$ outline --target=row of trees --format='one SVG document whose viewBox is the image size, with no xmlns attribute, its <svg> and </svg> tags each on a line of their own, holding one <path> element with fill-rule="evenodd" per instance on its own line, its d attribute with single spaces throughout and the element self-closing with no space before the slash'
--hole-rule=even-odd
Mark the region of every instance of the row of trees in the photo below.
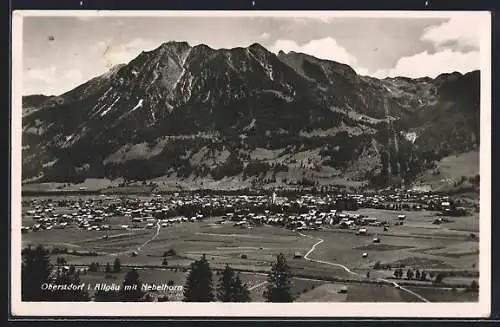
<svg viewBox="0 0 500 327">
<path fill-rule="evenodd" d="M 22 283 L 21 287 L 22 299 L 25 301 L 87 301 L 90 299 L 88 293 L 83 289 L 78 289 L 69 291 L 65 290 L 51 290 L 43 285 L 50 283 L 56 285 L 81 285 L 79 277 L 75 269 L 71 269 L 67 270 L 59 265 L 66 263 L 59 259 L 58 266 L 53 266 L 50 262 L 49 255 L 49 251 L 41 246 L 34 248 L 28 247 L 22 251 L 22 264 L 21 277 Z"/>
<path fill-rule="evenodd" d="M 72 266 L 68 270 L 64 259 L 58 258 L 56 266 L 51 264 L 49 251 L 41 246 L 34 248 L 28 247 L 22 251 L 22 301 L 90 301 L 91 297 L 85 287 L 69 290 L 53 290 L 47 289 L 46 284 L 61 285 L 83 285 L 80 281 L 78 272 Z M 221 272 L 216 287 L 213 286 L 213 273 L 204 254 L 200 259 L 193 262 L 190 266 L 189 271 L 183 290 L 183 302 L 210 302 L 214 301 L 231 302 L 250 302 L 250 290 L 246 284 L 242 282 L 240 275 L 227 264 Z M 273 264 L 267 280 L 267 289 L 263 292 L 267 302 L 292 302 L 294 299 L 291 293 L 291 273 L 283 254 L 279 254 Z M 125 275 L 122 285 L 118 291 L 100 289 L 96 291 L 93 297 L 94 301 L 109 302 L 127 302 L 148 301 L 148 294 L 142 290 L 142 283 L 136 270 L 132 269 Z M 109 262 L 106 266 L 106 273 L 118 273 L 122 270 L 120 260 L 116 259 L 112 267 Z M 88 270 L 97 271 L 99 266 L 97 263 L 92 263 Z"/>
<path fill-rule="evenodd" d="M 415 271 L 410 268 L 409 268 L 406 273 L 406 278 L 409 280 L 413 280 L 411 279 L 425 281 L 427 280 L 428 273 L 425 270 L 421 271 L 417 268 Z M 400 267 L 394 271 L 394 277 L 400 279 L 403 277 L 403 271 Z M 435 279 L 436 283 L 440 283 L 442 280 L 444 276 L 440 275 L 442 274 L 437 274 Z M 433 276 L 432 274 L 428 275 L 432 278 Z"/>
<path fill-rule="evenodd" d="M 217 300 L 224 302 L 246 302 L 250 301 L 250 294 L 247 285 L 241 281 L 239 273 L 236 273 L 228 264 L 222 272 L 215 291 L 212 284 L 213 275 L 209 264 L 204 254 L 200 259 L 191 264 L 190 271 L 184 289 L 184 301 L 189 302 L 209 302 Z M 263 294 L 267 302 L 293 302 L 294 299 L 291 292 L 291 276 L 290 269 L 286 262 L 284 255 L 280 253 L 273 264 L 267 280 L 267 286 Z"/>
</svg>

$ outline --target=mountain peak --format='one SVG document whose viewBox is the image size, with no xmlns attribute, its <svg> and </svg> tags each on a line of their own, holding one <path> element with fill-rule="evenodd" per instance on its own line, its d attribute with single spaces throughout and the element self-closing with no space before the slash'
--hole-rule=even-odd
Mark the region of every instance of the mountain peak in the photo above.
<svg viewBox="0 0 500 327">
<path fill-rule="evenodd" d="M 457 71 L 453 71 L 455 72 L 447 73 L 443 73 L 437 76 L 435 79 L 436 82 L 444 82 L 453 81 L 457 80 L 463 76 L 463 74 Z"/>
<path fill-rule="evenodd" d="M 107 75 L 95 77 L 64 95 L 50 99 L 41 96 L 23 97 L 23 180 L 45 182 L 61 181 L 78 183 L 87 178 L 97 178 L 145 180 L 163 176 L 181 181 L 207 177 L 213 181 L 228 177 L 246 185 L 274 183 L 297 185 L 301 180 L 314 183 L 318 179 L 337 184 L 337 174 L 330 174 L 334 170 L 353 180 L 374 183 L 385 183 L 397 177 L 409 181 L 427 172 L 427 161 L 437 161 L 451 154 L 477 149 L 479 130 L 479 74 L 439 83 L 409 79 L 404 83 L 361 78 L 347 65 L 295 52 L 279 52 L 279 58 L 258 43 L 230 49 L 213 49 L 204 44 L 190 45 L 186 42 L 171 41 L 162 44 L 156 49 L 140 55 L 127 64 L 117 66 Z M 308 146 L 310 162 L 303 164 L 303 147 L 296 147 L 297 142 Z M 388 115 L 396 119 L 390 127 L 390 142 L 386 140 Z M 273 180 L 265 177 L 271 169 L 282 176 Z M 404 135 L 414 132 L 419 135 L 408 144 Z M 383 161 L 381 153 L 396 153 Z M 399 153 L 394 144 L 405 150 Z M 311 172 L 319 173 L 304 179 Z"/>
<path fill-rule="evenodd" d="M 160 45 L 159 49 L 165 50 L 168 49 L 183 50 L 191 47 L 191 46 L 188 42 L 184 41 L 167 41 L 169 42 L 165 42 Z"/>
<path fill-rule="evenodd" d="M 198 44 L 192 48 L 195 49 L 199 51 L 214 51 L 214 49 L 209 46 L 205 44 Z"/>
<path fill-rule="evenodd" d="M 255 43 L 251 44 L 248 48 L 248 49 L 253 50 L 265 51 L 268 52 L 268 50 L 260 44 L 258 43 Z"/>
</svg>

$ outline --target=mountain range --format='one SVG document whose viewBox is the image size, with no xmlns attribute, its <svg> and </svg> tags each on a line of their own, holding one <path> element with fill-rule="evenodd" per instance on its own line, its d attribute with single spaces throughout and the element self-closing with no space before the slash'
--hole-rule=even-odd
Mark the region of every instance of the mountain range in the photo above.
<svg viewBox="0 0 500 327">
<path fill-rule="evenodd" d="M 205 45 L 192 46 L 185 42 L 170 41 L 151 51 L 144 51 L 127 64 L 118 65 L 68 92 L 56 96 L 32 95 L 23 97 L 22 174 L 24 184 L 48 182 L 79 183 L 87 179 L 103 179 L 113 181 L 153 181 L 163 185 L 180 184 L 193 188 L 230 185 L 241 187 L 299 185 L 306 186 L 331 185 L 355 187 L 385 187 L 389 185 L 422 185 L 433 180 L 433 185 L 470 183 L 477 186 L 478 172 L 468 169 L 463 165 L 479 165 L 480 71 L 444 73 L 433 79 L 400 77 L 380 79 L 359 75 L 347 65 L 295 52 L 274 54 L 259 44 L 229 49 L 213 49 Z"/>
</svg>

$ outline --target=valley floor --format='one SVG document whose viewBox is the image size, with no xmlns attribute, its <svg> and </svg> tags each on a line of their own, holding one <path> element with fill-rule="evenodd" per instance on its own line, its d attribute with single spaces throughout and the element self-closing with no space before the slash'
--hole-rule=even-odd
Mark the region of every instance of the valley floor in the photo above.
<svg viewBox="0 0 500 327">
<path fill-rule="evenodd" d="M 73 228 L 46 230 L 22 234 L 22 247 L 41 244 L 48 247 L 68 248 L 68 253 L 53 255 L 52 260 L 63 256 L 68 264 L 83 268 L 93 262 L 98 262 L 102 268 L 119 257 L 124 268 L 122 273 L 106 274 L 103 270 L 80 275 L 82 282 L 89 284 L 121 282 L 127 269 L 134 267 L 140 270 L 140 278 L 145 282 L 160 284 L 172 281 L 176 285 L 183 285 L 186 277 L 186 270 L 190 263 L 205 254 L 214 272 L 220 270 L 227 264 L 240 271 L 251 292 L 252 301 L 263 301 L 262 293 L 266 284 L 266 275 L 277 254 L 283 252 L 293 273 L 293 292 L 298 302 L 344 301 L 349 302 L 408 302 L 477 301 L 477 292 L 469 292 L 464 289 L 478 277 L 479 243 L 468 239 L 469 233 L 478 231 L 478 217 L 457 217 L 447 226 L 437 226 L 432 224 L 435 212 L 407 212 L 407 224 L 393 227 L 384 232 L 381 227 L 369 227 L 367 236 L 357 235 L 355 231 L 328 227 L 318 230 L 297 232 L 274 226 L 266 225 L 244 228 L 222 223 L 220 217 L 207 218 L 200 222 L 189 222 L 163 227 L 159 224 L 150 229 L 97 231 L 90 231 Z M 430 273 L 448 272 L 450 276 L 445 278 L 440 286 L 431 282 L 393 278 L 394 268 L 374 269 L 376 263 L 387 266 L 425 270 Z M 360 209 L 369 215 L 394 219 L 399 212 L 370 209 Z M 113 226 L 120 226 L 130 219 L 125 217 L 111 217 L 109 223 Z M 162 265 L 163 253 L 174 248 L 176 255 L 167 257 L 168 265 Z M 181 300 L 183 294 L 169 292 L 169 300 Z M 72 253 L 97 251 L 97 256 L 76 255 Z M 381 244 L 374 244 L 371 239 L 376 236 L 381 239 Z M 31 217 L 23 217 L 23 225 L 29 225 Z M 347 286 L 347 293 L 339 292 Z M 295 253 L 301 253 L 302 257 L 296 258 Z M 367 253 L 367 257 L 362 256 L 363 251 Z"/>
</svg>

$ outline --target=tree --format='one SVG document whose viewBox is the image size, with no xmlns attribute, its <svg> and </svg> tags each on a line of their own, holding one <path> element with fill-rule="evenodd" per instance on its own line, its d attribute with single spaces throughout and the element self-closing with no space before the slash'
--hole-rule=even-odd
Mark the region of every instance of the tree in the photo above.
<svg viewBox="0 0 500 327">
<path fill-rule="evenodd" d="M 69 290 L 60 290 L 52 291 L 46 301 L 59 301 L 68 302 L 85 301 L 89 301 L 90 298 L 88 293 L 84 286 L 80 281 L 74 270 L 73 271 L 64 269 L 64 270 L 58 273 L 55 279 L 52 280 L 53 284 L 58 285 L 70 285 L 79 286 L 75 289 Z"/>
<path fill-rule="evenodd" d="M 114 262 L 113 267 L 113 271 L 114 273 L 118 273 L 121 272 L 121 263 L 119 258 L 117 257 Z"/>
<path fill-rule="evenodd" d="M 233 297 L 234 302 L 250 302 L 251 299 L 249 290 L 245 284 L 241 281 L 239 273 L 238 275 L 237 273 L 233 281 L 233 286 L 232 284 L 234 295 L 234 299 Z"/>
<path fill-rule="evenodd" d="M 438 273 L 435 278 L 434 283 L 434 284 L 438 284 L 442 283 L 442 281 L 444 278 L 444 274 L 440 273 Z"/>
<path fill-rule="evenodd" d="M 66 265 L 67 262 L 65 258 L 63 257 L 57 257 L 56 261 L 57 265 Z"/>
<path fill-rule="evenodd" d="M 22 260 L 21 283 L 22 301 L 46 301 L 48 293 L 47 291 L 42 290 L 42 284 L 48 280 L 53 268 L 49 259 L 49 252 L 40 245 L 34 249 L 30 247 L 22 250 Z"/>
<path fill-rule="evenodd" d="M 120 290 L 119 294 L 121 301 L 126 302 L 135 302 L 140 300 L 145 294 L 142 290 L 142 283 L 139 277 L 138 273 L 135 269 L 131 269 L 125 276 L 124 281 Z"/>
<path fill-rule="evenodd" d="M 473 280 L 468 288 L 469 291 L 477 292 L 479 290 L 479 286 L 477 281 L 475 280 Z"/>
<path fill-rule="evenodd" d="M 217 289 L 217 298 L 219 301 L 226 302 L 231 302 L 233 297 L 232 291 L 232 284 L 234 276 L 234 270 L 229 267 L 229 265 L 226 265 L 220 277 L 219 282 Z"/>
<path fill-rule="evenodd" d="M 109 261 L 106 265 L 105 270 L 105 272 L 109 274 L 110 273 L 112 272 L 111 265 L 110 266 Z"/>
<path fill-rule="evenodd" d="M 401 268 L 399 268 L 395 270 L 394 273 L 394 277 L 399 279 L 402 278 L 403 274 L 403 272 Z"/>
<path fill-rule="evenodd" d="M 417 269 L 415 273 L 415 278 L 416 280 L 420 280 L 421 276 L 421 274 L 419 270 Z"/>
<path fill-rule="evenodd" d="M 293 297 L 291 293 L 291 278 L 290 269 L 286 262 L 285 256 L 281 253 L 277 256 L 276 260 L 272 266 L 271 271 L 268 276 L 268 280 L 269 284 L 264 292 L 264 296 L 268 302 L 293 302 Z"/>
<path fill-rule="evenodd" d="M 200 259 L 194 262 L 190 266 L 190 271 L 187 278 L 184 289 L 184 302 L 211 302 L 215 300 L 214 298 L 212 282 L 212 272 L 204 254 Z"/>
<path fill-rule="evenodd" d="M 422 271 L 421 273 L 420 280 L 425 281 L 427 277 L 427 273 L 426 271 Z"/>
<path fill-rule="evenodd" d="M 381 175 L 383 179 L 382 185 L 386 185 L 387 183 L 389 173 L 388 164 L 388 153 L 385 151 L 381 151 L 381 162 L 382 166 Z"/>
<path fill-rule="evenodd" d="M 390 147 L 389 150 L 389 154 L 390 162 L 389 162 L 392 176 L 393 175 L 398 175 L 399 173 L 399 165 L 394 147 Z"/>
<path fill-rule="evenodd" d="M 89 266 L 88 271 L 93 272 L 97 272 L 99 267 L 99 263 L 95 262 L 91 262 Z"/>
<path fill-rule="evenodd" d="M 227 265 L 226 264 L 225 268 L 220 277 L 219 282 L 217 289 L 217 300 L 224 302 L 249 302 L 250 300 L 249 290 L 247 288 L 242 282 L 239 276 L 239 274 L 235 274 L 234 270 Z"/>
<path fill-rule="evenodd" d="M 169 256 L 176 256 L 176 251 L 173 249 L 169 249 L 169 250 L 164 252 L 162 256 L 164 257 Z"/>
<path fill-rule="evenodd" d="M 411 279 L 414 277 L 414 273 L 412 269 L 410 267 L 407 271 L 406 277 L 410 280 Z"/>
</svg>

